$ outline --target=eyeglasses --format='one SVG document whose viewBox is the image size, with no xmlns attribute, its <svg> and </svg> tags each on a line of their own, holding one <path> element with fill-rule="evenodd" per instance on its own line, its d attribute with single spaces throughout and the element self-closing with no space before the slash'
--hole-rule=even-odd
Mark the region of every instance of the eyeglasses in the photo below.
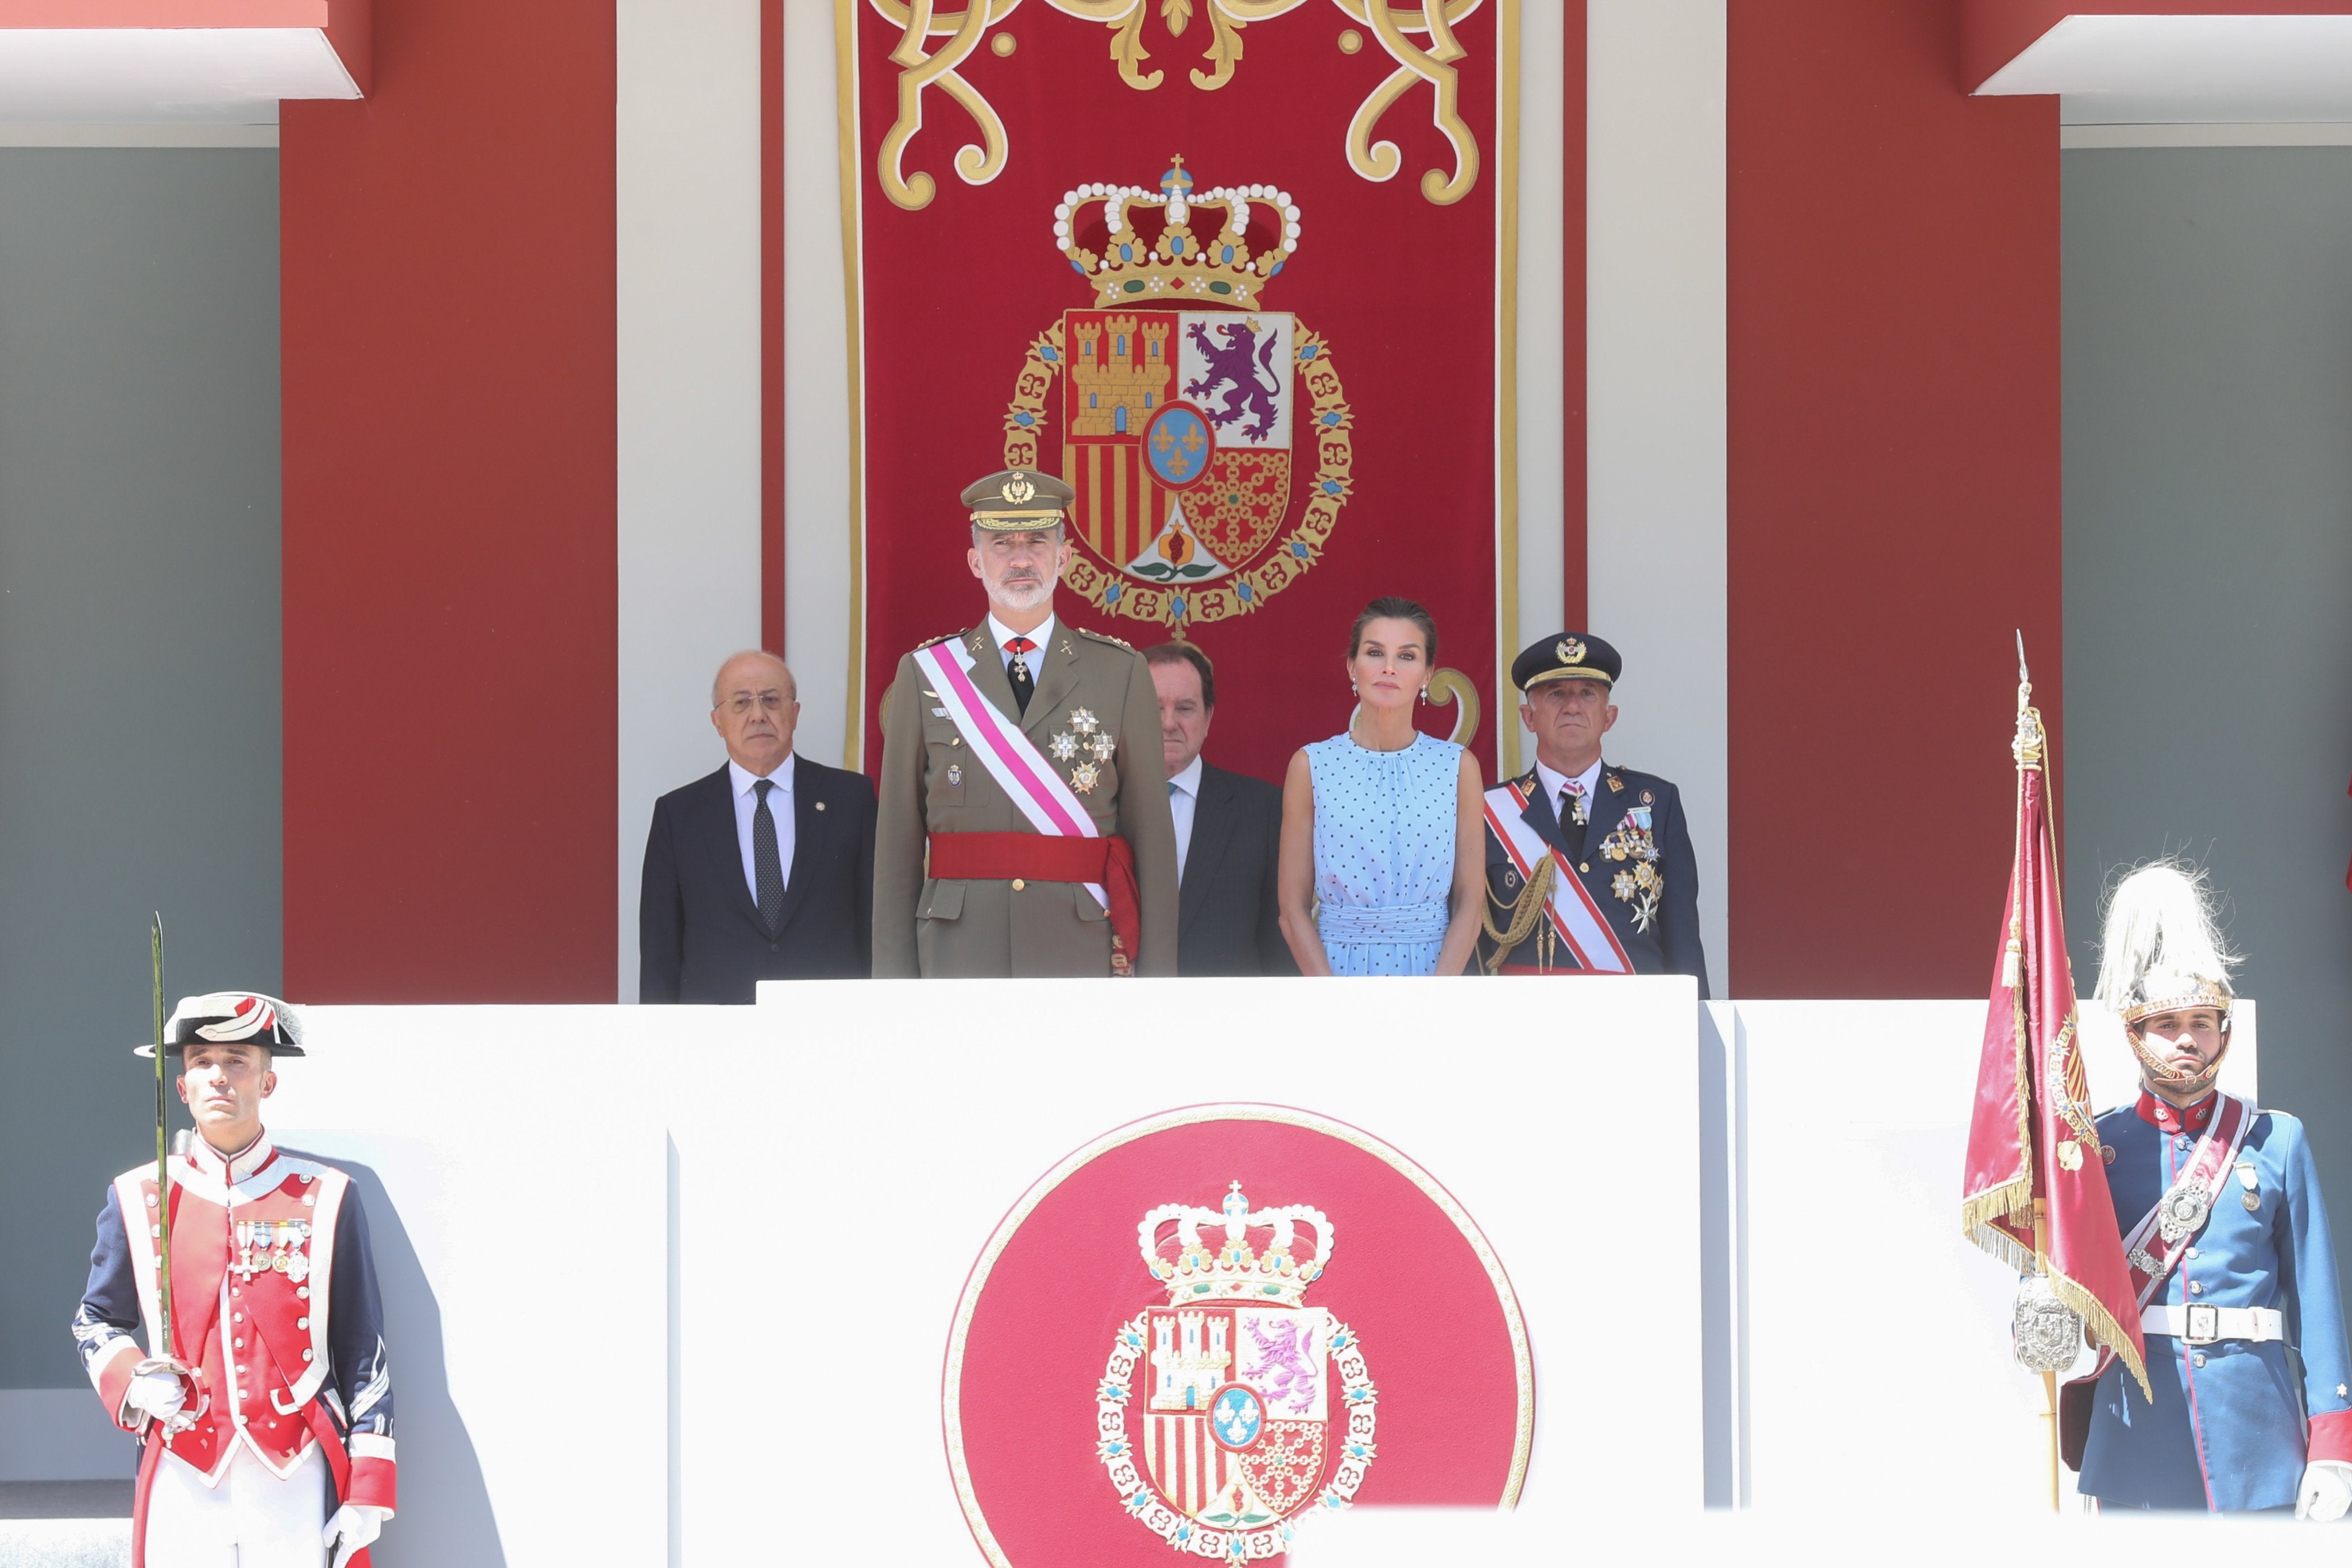
<svg viewBox="0 0 2352 1568">
<path fill-rule="evenodd" d="M 738 694 L 721 706 L 737 716 L 747 715 L 756 706 L 762 712 L 772 715 L 778 714 L 786 704 L 786 700 L 779 692 L 771 691 L 761 693 L 755 696 L 750 694 Z"/>
</svg>

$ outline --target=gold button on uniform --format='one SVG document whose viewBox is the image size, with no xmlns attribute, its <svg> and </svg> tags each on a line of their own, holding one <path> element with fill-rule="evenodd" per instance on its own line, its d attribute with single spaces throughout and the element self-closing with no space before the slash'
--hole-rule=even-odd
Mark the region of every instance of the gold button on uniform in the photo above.
<svg viewBox="0 0 2352 1568">
<path fill-rule="evenodd" d="M 1580 863 L 1580 873 L 1588 874 L 1591 872 L 1589 862 Z"/>
<path fill-rule="evenodd" d="M 1025 883 L 1024 879 L 1017 877 L 1012 880 L 1012 888 L 1015 891 L 1023 891 L 1025 887 Z"/>
</svg>

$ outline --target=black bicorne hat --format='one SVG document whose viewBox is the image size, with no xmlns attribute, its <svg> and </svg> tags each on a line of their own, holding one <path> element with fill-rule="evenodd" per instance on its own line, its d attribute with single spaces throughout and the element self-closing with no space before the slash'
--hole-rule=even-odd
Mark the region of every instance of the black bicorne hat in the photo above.
<svg viewBox="0 0 2352 1568">
<path fill-rule="evenodd" d="M 182 998 L 164 1026 L 164 1051 L 168 1056 L 184 1056 L 189 1045 L 205 1043 L 246 1043 L 268 1049 L 274 1057 L 298 1057 L 305 1054 L 301 1046 L 302 1030 L 298 1009 L 278 998 L 251 991 L 226 991 Z M 135 1049 L 138 1056 L 152 1058 L 153 1045 L 143 1044 Z"/>
</svg>

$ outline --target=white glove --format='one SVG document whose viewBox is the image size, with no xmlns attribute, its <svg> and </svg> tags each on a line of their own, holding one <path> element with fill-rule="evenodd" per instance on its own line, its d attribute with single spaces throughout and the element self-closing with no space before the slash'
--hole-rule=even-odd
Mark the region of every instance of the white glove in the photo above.
<svg viewBox="0 0 2352 1568">
<path fill-rule="evenodd" d="M 2295 1518 L 2327 1522 L 2340 1521 L 2352 1507 L 2352 1463 L 2334 1460 L 2320 1460 L 2307 1463 L 2301 1483 Z"/>
<path fill-rule="evenodd" d="M 181 1378 L 172 1374 L 161 1371 L 138 1373 L 131 1380 L 124 1402 L 130 1409 L 143 1413 L 160 1421 L 166 1421 L 183 1408 L 186 1402 L 186 1391 Z"/>
<path fill-rule="evenodd" d="M 383 1521 L 391 1516 L 391 1511 L 370 1505 L 346 1503 L 327 1522 L 321 1532 L 322 1544 L 336 1548 L 331 1568 L 344 1568 L 353 1555 L 374 1542 L 380 1534 Z"/>
</svg>

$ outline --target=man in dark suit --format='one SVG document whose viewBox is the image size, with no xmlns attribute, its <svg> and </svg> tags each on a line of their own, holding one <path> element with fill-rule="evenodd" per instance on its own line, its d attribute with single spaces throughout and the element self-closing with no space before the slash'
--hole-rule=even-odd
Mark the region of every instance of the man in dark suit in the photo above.
<svg viewBox="0 0 2352 1568">
<path fill-rule="evenodd" d="M 727 746 L 726 766 L 657 800 L 644 862 L 640 914 L 640 998 L 641 1002 L 750 1003 L 759 979 L 866 977 L 869 973 L 876 803 L 867 778 L 794 757 L 792 746 L 799 711 L 794 679 L 781 659 L 751 650 L 728 659 L 713 683 L 711 721 Z"/>
<path fill-rule="evenodd" d="M 1209 659 L 1190 643 L 1171 643 L 1144 651 L 1158 694 L 1171 808 L 1176 828 L 1179 876 L 1178 973 L 1182 976 L 1297 974 L 1295 961 L 1279 932 L 1276 884 L 1282 803 L 1279 787 L 1209 765 L 1200 756 L 1213 714 L 1216 684 Z"/>
<path fill-rule="evenodd" d="M 1662 778 L 1602 761 L 1603 737 L 1619 716 L 1612 697 L 1623 665 L 1617 649 L 1590 633 L 1560 632 L 1525 649 L 1512 665 L 1512 682 L 1525 695 L 1519 716 L 1537 738 L 1537 762 L 1528 773 L 1485 791 L 1487 900 L 1478 952 L 1486 973 L 1549 976 L 1584 972 L 1687 975 L 1696 978 L 1700 999 L 1710 995 L 1699 927 L 1695 857 L 1677 787 Z"/>
</svg>

